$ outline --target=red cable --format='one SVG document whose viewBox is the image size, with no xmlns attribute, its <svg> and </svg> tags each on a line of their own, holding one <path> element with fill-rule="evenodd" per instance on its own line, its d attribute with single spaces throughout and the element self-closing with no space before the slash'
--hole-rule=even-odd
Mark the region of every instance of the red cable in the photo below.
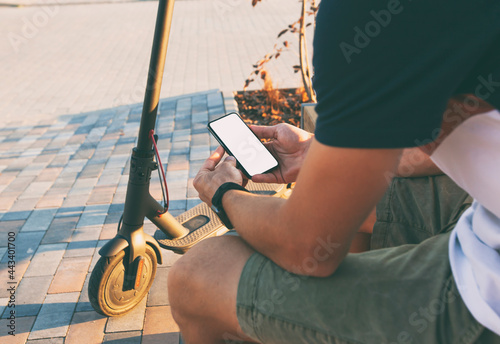
<svg viewBox="0 0 500 344">
<path fill-rule="evenodd" d="M 166 199 L 165 206 L 165 212 L 167 212 L 169 207 L 169 200 L 168 189 L 166 179 L 166 175 L 164 171 L 163 165 L 162 165 L 159 153 L 154 136 L 154 130 L 151 130 L 149 135 L 153 143 L 156 158 L 162 173 L 164 186 L 165 188 L 165 195 Z"/>
</svg>

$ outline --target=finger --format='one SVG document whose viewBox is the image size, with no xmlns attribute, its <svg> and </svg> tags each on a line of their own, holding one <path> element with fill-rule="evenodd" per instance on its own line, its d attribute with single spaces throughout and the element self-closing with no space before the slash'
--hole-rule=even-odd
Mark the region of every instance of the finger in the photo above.
<svg viewBox="0 0 500 344">
<path fill-rule="evenodd" d="M 237 164 L 236 159 L 232 156 L 227 156 L 224 161 L 225 162 L 230 164 L 235 167 L 236 167 Z"/>
<path fill-rule="evenodd" d="M 253 176 L 251 180 L 256 183 L 277 183 L 278 181 L 275 175 L 271 173 L 267 173 L 265 174 L 258 174 Z"/>
<path fill-rule="evenodd" d="M 205 161 L 200 170 L 200 171 L 204 170 L 213 171 L 217 165 L 221 160 L 224 154 L 224 150 L 223 147 L 219 146 L 209 158 Z"/>
<path fill-rule="evenodd" d="M 269 139 L 276 138 L 276 126 L 263 126 L 251 125 L 250 127 L 251 129 L 259 138 L 264 139 Z"/>
</svg>

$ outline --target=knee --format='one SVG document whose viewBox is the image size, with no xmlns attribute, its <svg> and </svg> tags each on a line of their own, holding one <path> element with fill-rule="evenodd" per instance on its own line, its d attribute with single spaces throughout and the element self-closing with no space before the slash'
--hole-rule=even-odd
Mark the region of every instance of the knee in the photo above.
<svg viewBox="0 0 500 344">
<path fill-rule="evenodd" d="M 174 318 L 178 323 L 182 321 L 182 316 L 192 316 L 197 309 L 197 298 L 201 296 L 203 290 L 204 278 L 203 268 L 200 263 L 200 258 L 196 250 L 192 250 L 175 262 L 169 271 L 168 275 L 167 286 L 169 301 Z"/>
<path fill-rule="evenodd" d="M 191 283 L 195 274 L 189 271 L 193 267 L 183 261 L 185 257 L 182 257 L 171 267 L 168 274 L 167 286 L 169 301 L 175 319 L 175 314 L 179 315 L 183 310 L 182 308 L 186 306 L 190 299 L 188 295 L 193 293 L 188 289 L 191 289 Z"/>
</svg>

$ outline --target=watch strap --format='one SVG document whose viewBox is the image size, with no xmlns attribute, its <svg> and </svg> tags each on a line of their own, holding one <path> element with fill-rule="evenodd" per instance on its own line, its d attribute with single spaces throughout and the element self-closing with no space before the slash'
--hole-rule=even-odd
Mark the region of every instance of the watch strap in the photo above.
<svg viewBox="0 0 500 344">
<path fill-rule="evenodd" d="M 239 190 L 249 192 L 246 188 L 236 183 L 232 182 L 228 182 L 221 185 L 217 190 L 212 199 L 212 210 L 218 215 L 220 219 L 223 223 L 229 230 L 234 228 L 227 215 L 223 207 L 222 200 L 224 195 L 227 191 L 234 190 Z"/>
</svg>

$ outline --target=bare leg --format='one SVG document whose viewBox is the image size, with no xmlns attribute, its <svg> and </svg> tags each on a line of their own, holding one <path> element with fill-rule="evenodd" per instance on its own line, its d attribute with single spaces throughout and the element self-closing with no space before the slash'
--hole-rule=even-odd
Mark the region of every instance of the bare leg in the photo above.
<svg viewBox="0 0 500 344">
<path fill-rule="evenodd" d="M 250 341 L 242 332 L 236 316 L 236 301 L 238 285 L 241 273 L 246 262 L 254 251 L 238 237 L 232 236 L 225 236 L 205 240 L 194 247 L 173 265 L 169 273 L 168 290 L 173 316 L 180 328 L 186 344 L 207 343 L 222 343 L 226 340 L 233 342 L 237 340 Z"/>
</svg>

